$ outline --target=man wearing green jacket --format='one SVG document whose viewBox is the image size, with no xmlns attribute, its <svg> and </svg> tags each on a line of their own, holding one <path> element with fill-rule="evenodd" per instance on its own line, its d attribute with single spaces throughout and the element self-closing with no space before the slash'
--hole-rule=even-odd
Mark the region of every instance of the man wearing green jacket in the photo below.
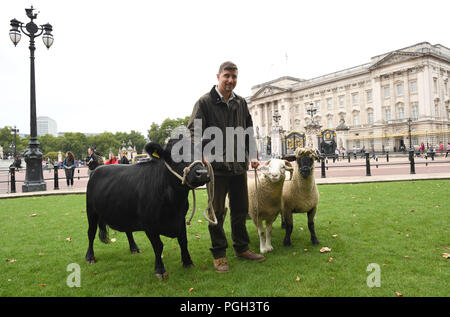
<svg viewBox="0 0 450 317">
<path fill-rule="evenodd" d="M 229 272 L 229 266 L 226 258 L 227 240 L 223 227 L 225 216 L 225 198 L 228 193 L 229 203 L 232 241 L 236 256 L 245 259 L 260 262 L 265 260 L 264 256 L 255 253 L 249 249 L 249 238 L 246 227 L 248 208 L 247 172 L 250 159 L 252 168 L 257 168 L 259 163 L 256 159 L 256 146 L 253 134 L 253 123 L 245 99 L 237 95 L 233 91 L 237 84 L 238 68 L 233 62 L 225 62 L 220 67 L 217 76 L 218 84 L 196 102 L 189 122 L 188 127 L 194 137 L 195 129 L 201 121 L 201 135 L 203 136 L 206 129 L 212 128 L 221 133 L 214 138 L 223 137 L 222 141 L 215 144 L 222 145 L 221 149 L 215 149 L 216 158 L 218 153 L 223 153 L 220 158 L 211 162 L 214 172 L 215 178 L 213 207 L 215 211 L 218 223 L 216 226 L 209 224 L 209 229 L 212 245 L 211 250 L 214 260 L 214 267 L 217 273 Z M 245 142 L 237 142 L 241 131 L 250 132 L 245 135 Z M 202 138 L 203 147 L 209 142 L 221 140 Z"/>
</svg>

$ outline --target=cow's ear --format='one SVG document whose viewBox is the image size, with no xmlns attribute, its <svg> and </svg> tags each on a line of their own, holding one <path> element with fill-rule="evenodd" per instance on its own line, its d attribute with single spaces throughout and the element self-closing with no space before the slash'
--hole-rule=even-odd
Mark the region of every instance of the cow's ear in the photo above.
<svg viewBox="0 0 450 317">
<path fill-rule="evenodd" d="M 147 143 L 145 147 L 145 151 L 153 158 L 157 159 L 164 158 L 164 151 L 161 146 L 157 143 L 153 142 L 149 142 L 151 143 Z"/>
</svg>

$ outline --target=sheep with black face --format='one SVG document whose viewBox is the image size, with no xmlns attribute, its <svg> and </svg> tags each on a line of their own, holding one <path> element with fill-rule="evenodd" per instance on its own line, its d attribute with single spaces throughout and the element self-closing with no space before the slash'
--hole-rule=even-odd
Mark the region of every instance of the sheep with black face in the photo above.
<svg viewBox="0 0 450 317">
<path fill-rule="evenodd" d="M 318 157 L 314 149 L 306 148 L 297 148 L 295 155 L 295 161 L 292 181 L 286 182 L 283 187 L 282 198 L 282 214 L 285 221 L 285 227 L 286 233 L 283 243 L 286 247 L 291 245 L 291 235 L 293 227 L 293 213 L 307 213 L 308 221 L 308 227 L 311 234 L 311 240 L 313 244 L 320 244 L 315 232 L 314 223 L 314 219 L 319 201 L 319 193 L 315 182 L 314 171 L 314 162 Z"/>
</svg>

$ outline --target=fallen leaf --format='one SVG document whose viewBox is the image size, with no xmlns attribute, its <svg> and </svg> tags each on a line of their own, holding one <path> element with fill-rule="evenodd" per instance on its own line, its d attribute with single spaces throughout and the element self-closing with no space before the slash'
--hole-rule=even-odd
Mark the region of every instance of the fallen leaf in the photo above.
<svg viewBox="0 0 450 317">
<path fill-rule="evenodd" d="M 207 269 L 205 265 L 202 265 L 201 268 L 202 270 L 206 270 Z"/>
<path fill-rule="evenodd" d="M 39 286 L 42 287 L 46 286 L 48 284 L 40 283 Z"/>
<path fill-rule="evenodd" d="M 413 209 L 408 210 L 411 212 L 415 212 L 415 210 Z"/>
<path fill-rule="evenodd" d="M 337 238 L 338 236 L 338 234 L 336 234 L 332 235 L 333 238 Z"/>
<path fill-rule="evenodd" d="M 305 252 L 307 252 L 309 250 L 305 248 L 304 251 Z"/>
<path fill-rule="evenodd" d="M 41 252 L 40 251 L 39 256 L 42 256 L 46 254 L 42 252 Z"/>
<path fill-rule="evenodd" d="M 11 259 L 6 259 L 6 262 L 13 263 L 17 261 L 13 258 Z"/>
<path fill-rule="evenodd" d="M 94 271 L 93 274 L 96 275 L 99 273 L 96 271 Z"/>
<path fill-rule="evenodd" d="M 395 292 L 396 296 L 401 297 L 403 296 L 403 294 L 399 292 Z"/>
<path fill-rule="evenodd" d="M 195 234 L 195 238 L 200 239 L 200 238 L 199 234 Z"/>
<path fill-rule="evenodd" d="M 292 255 L 295 256 L 296 254 L 296 252 L 293 252 Z"/>
<path fill-rule="evenodd" d="M 200 219 L 197 220 L 198 223 L 202 223 L 202 220 Z"/>
<path fill-rule="evenodd" d="M 388 266 L 388 264 L 382 264 L 383 268 L 384 267 Z"/>
<path fill-rule="evenodd" d="M 305 229 L 302 227 L 300 227 L 299 230 L 303 231 Z"/>
<path fill-rule="evenodd" d="M 117 241 L 117 239 L 115 238 L 113 238 L 109 240 L 113 243 Z"/>
<path fill-rule="evenodd" d="M 409 256 L 407 255 L 405 255 L 404 258 L 409 258 Z"/>
<path fill-rule="evenodd" d="M 189 292 L 191 292 L 195 289 L 191 287 L 189 290 Z"/>
<path fill-rule="evenodd" d="M 334 260 L 332 259 L 334 258 L 330 257 L 328 262 L 332 262 Z"/>
<path fill-rule="evenodd" d="M 331 249 L 327 247 L 324 247 L 320 249 L 321 254 L 322 253 L 326 252 L 330 252 L 331 250 Z"/>
<path fill-rule="evenodd" d="M 35 213 L 34 213 L 30 215 L 30 217 L 34 217 L 38 215 Z"/>
<path fill-rule="evenodd" d="M 335 278 L 334 277 L 330 277 L 330 280 L 334 280 Z"/>
<path fill-rule="evenodd" d="M 450 257 L 450 254 L 448 253 L 443 253 L 443 255 L 442 256 L 447 259 Z"/>
<path fill-rule="evenodd" d="M 300 277 L 298 275 L 296 278 L 296 281 L 300 281 Z"/>
<path fill-rule="evenodd" d="M 69 237 L 65 239 L 66 241 L 71 242 L 73 240 Z"/>
</svg>

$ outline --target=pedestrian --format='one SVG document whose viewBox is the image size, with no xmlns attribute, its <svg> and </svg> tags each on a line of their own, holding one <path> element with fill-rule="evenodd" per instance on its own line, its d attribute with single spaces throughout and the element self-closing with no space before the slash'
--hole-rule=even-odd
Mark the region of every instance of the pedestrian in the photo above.
<svg viewBox="0 0 450 317">
<path fill-rule="evenodd" d="M 226 62 L 220 65 L 217 76 L 218 83 L 207 93 L 200 98 L 195 105 L 188 126 L 192 136 L 194 136 L 194 119 L 201 119 L 202 136 L 206 128 L 213 127 L 221 131 L 224 140 L 233 142 L 235 151 L 237 146 L 233 135 L 225 131 L 230 128 L 234 129 L 239 127 L 245 129 L 250 128 L 251 133 L 245 143 L 245 162 L 240 162 L 235 152 L 231 161 L 225 150 L 221 152 L 224 159 L 211 161 L 215 177 L 213 206 L 217 219 L 218 225 L 208 225 L 212 246 L 210 250 L 213 257 L 215 271 L 219 273 L 229 272 L 229 266 L 226 258 L 227 240 L 223 226 L 225 218 L 225 198 L 228 193 L 230 207 L 231 236 L 236 257 L 259 262 L 265 260 L 264 256 L 255 253 L 249 249 L 249 238 L 246 226 L 246 220 L 248 213 L 248 197 L 247 180 L 248 160 L 251 159 L 251 168 L 257 169 L 259 163 L 255 151 L 250 151 L 250 147 L 256 144 L 253 134 L 253 122 L 245 99 L 233 92 L 237 83 L 238 71 L 237 66 L 231 62 Z M 203 147 L 207 140 L 203 139 Z M 227 142 L 223 142 L 223 148 Z"/>
<path fill-rule="evenodd" d="M 75 158 L 74 157 L 73 153 L 69 151 L 69 152 L 66 153 L 66 156 L 63 161 L 63 166 L 65 171 L 66 181 L 68 187 L 71 186 L 73 187 L 73 181 L 74 173 L 76 166 Z"/>
<path fill-rule="evenodd" d="M 128 159 L 125 151 L 124 151 L 120 154 L 122 154 L 122 156 L 119 162 L 119 164 L 129 164 L 129 160 Z"/>
<path fill-rule="evenodd" d="M 438 149 L 438 152 L 442 154 L 440 155 L 442 158 L 444 151 L 444 146 L 442 142 L 441 142 Z"/>
<path fill-rule="evenodd" d="M 110 159 L 105 162 L 105 165 L 114 164 L 119 164 L 119 160 L 116 158 L 115 154 L 112 154 Z"/>
<path fill-rule="evenodd" d="M 445 158 L 447 158 L 448 155 L 450 151 L 450 142 L 448 142 L 447 145 Z"/>
<path fill-rule="evenodd" d="M 96 168 L 98 167 L 98 158 L 95 152 L 94 148 L 90 147 L 88 149 L 88 156 L 86 160 L 87 163 L 86 164 L 88 167 L 88 177 L 90 178 L 91 175 L 95 169 Z"/>
</svg>

